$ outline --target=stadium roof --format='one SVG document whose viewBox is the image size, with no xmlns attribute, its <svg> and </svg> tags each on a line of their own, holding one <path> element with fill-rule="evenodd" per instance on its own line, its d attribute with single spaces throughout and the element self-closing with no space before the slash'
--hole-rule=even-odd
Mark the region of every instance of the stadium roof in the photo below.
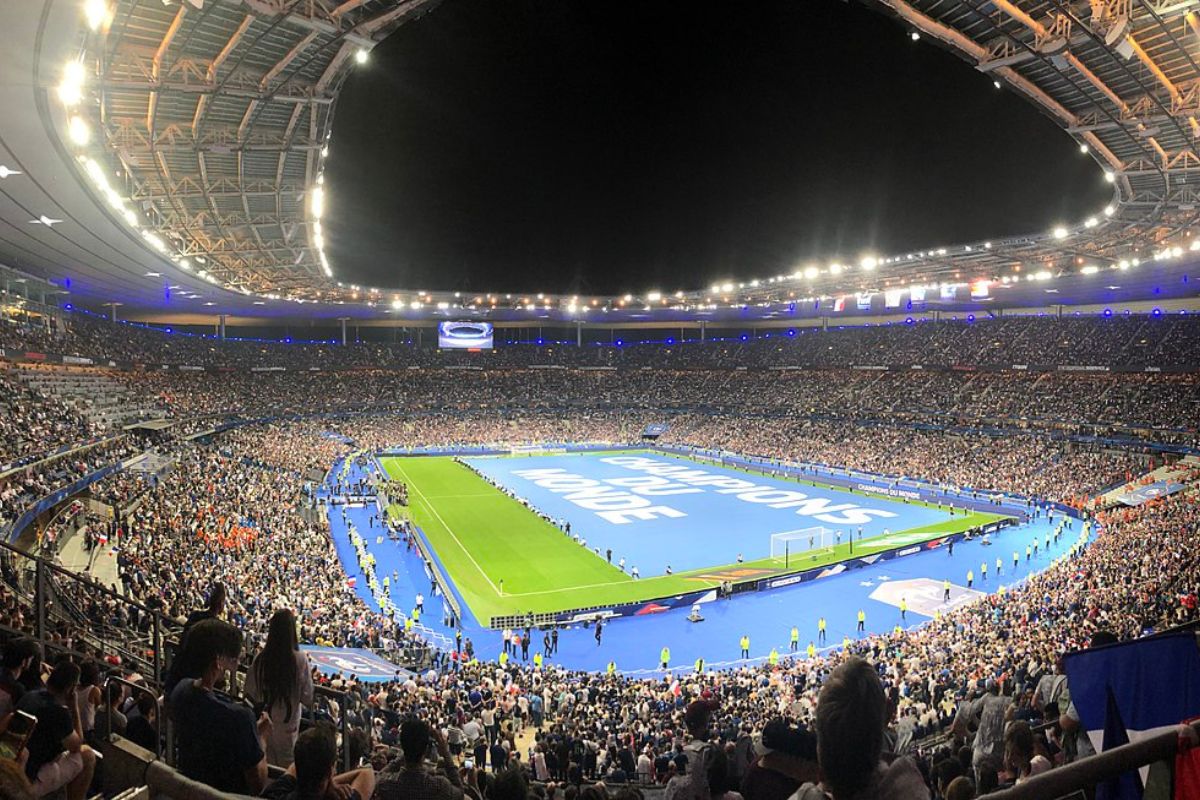
<svg viewBox="0 0 1200 800">
<path fill-rule="evenodd" d="M 320 218 L 325 211 L 321 177 L 340 85 L 376 44 L 400 25 L 434 9 L 439 0 L 90 0 L 28 0 L 0 6 L 0 66 L 15 79 L 0 87 L 0 262 L 48 280 L 80 304 L 119 303 L 140 312 L 280 316 L 525 319 L 620 321 L 771 318 L 796 313 L 835 314 L 869 292 L 873 311 L 909 307 L 958 309 L 1196 297 L 1186 278 L 1200 235 L 1192 237 L 1200 192 L 1188 178 L 1200 174 L 1200 0 L 1050 0 L 864 0 L 902 23 L 913 37 L 942 46 L 1036 105 L 1099 162 L 1114 187 L 1113 203 L 1089 218 L 1029 235 L 966 243 L 936 243 L 912 253 L 861 253 L 848 260 L 800 265 L 789 275 L 749 276 L 709 287 L 630 287 L 630 295 L 612 297 L 418 291 L 418 287 L 344 286 L 324 256 Z M 1033 178 L 1030 192 L 1055 191 Z"/>
</svg>

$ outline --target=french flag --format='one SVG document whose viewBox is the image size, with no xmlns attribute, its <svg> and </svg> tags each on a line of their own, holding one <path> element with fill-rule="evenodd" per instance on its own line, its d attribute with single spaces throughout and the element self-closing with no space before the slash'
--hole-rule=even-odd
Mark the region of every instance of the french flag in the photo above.
<svg viewBox="0 0 1200 800">
<path fill-rule="evenodd" d="M 1174 728 L 1186 719 L 1200 715 L 1200 654 L 1194 633 L 1180 632 L 1109 645 L 1069 654 L 1064 657 L 1070 695 L 1083 727 L 1097 752 L 1140 740 Z M 1096 787 L 1096 800 L 1141 800 L 1150 774 L 1149 766 L 1131 771 Z"/>
</svg>

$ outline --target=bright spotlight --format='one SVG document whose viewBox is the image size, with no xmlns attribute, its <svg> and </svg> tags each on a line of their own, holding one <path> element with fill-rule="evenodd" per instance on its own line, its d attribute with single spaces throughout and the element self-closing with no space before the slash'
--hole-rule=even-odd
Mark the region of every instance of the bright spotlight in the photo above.
<svg viewBox="0 0 1200 800">
<path fill-rule="evenodd" d="M 1080 144 L 1079 149 L 1081 154 L 1086 154 L 1090 151 L 1088 146 L 1085 142 L 1084 144 Z"/>
<path fill-rule="evenodd" d="M 105 23 L 109 16 L 109 9 L 106 0 L 87 0 L 84 4 L 84 12 L 89 28 L 93 31 L 98 31 Z"/>
<path fill-rule="evenodd" d="M 62 81 L 57 88 L 57 93 L 61 102 L 68 106 L 73 106 L 82 100 L 82 87 L 86 78 L 86 73 L 83 65 L 80 61 L 71 60 L 65 64 Z"/>
<path fill-rule="evenodd" d="M 69 121 L 68 126 L 68 134 L 71 140 L 74 144 L 82 146 L 87 144 L 90 139 L 90 129 L 86 122 L 79 116 L 72 116 Z"/>
<path fill-rule="evenodd" d="M 920 40 L 920 34 L 916 31 L 912 31 L 910 34 L 911 41 L 916 42 Z"/>
<path fill-rule="evenodd" d="M 876 258 L 868 256 L 861 259 L 860 266 L 863 270 L 868 271 L 874 270 L 878 263 Z"/>
<path fill-rule="evenodd" d="M 312 216 L 318 220 L 322 217 L 324 209 L 324 189 L 319 187 L 312 191 L 310 203 Z"/>
<path fill-rule="evenodd" d="M 355 60 L 357 64 L 361 65 L 367 63 L 369 56 L 369 52 L 365 49 L 359 49 L 355 54 Z"/>
<path fill-rule="evenodd" d="M 1068 236 L 1068 232 L 1066 228 L 1061 226 L 1053 228 L 1052 234 L 1054 238 L 1060 240 L 1065 238 Z"/>
<path fill-rule="evenodd" d="M 1105 181 L 1110 184 L 1115 182 L 1116 178 L 1115 173 L 1111 172 L 1105 172 Z"/>
</svg>

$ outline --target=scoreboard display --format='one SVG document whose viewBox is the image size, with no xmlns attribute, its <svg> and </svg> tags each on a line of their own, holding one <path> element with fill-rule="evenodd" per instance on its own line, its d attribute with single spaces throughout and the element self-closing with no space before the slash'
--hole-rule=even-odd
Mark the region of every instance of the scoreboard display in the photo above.
<svg viewBox="0 0 1200 800">
<path fill-rule="evenodd" d="M 493 348 L 493 327 L 492 323 L 471 321 L 459 322 L 444 321 L 438 324 L 438 346 L 442 349 L 455 349 L 478 350 Z"/>
</svg>

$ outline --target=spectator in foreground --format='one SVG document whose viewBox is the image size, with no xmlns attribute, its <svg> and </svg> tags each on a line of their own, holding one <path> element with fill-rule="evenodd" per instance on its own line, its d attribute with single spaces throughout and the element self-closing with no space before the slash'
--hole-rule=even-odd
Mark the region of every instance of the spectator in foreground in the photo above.
<svg viewBox="0 0 1200 800">
<path fill-rule="evenodd" d="M 37 724 L 27 743 L 28 756 L 25 771 L 37 798 L 65 789 L 66 800 L 83 800 L 90 785 L 95 766 L 95 754 L 85 743 L 76 702 L 76 693 L 80 672 L 79 666 L 70 661 L 63 661 L 52 671 L 45 688 L 26 693 L 16 708 L 37 717 Z"/>
<path fill-rule="evenodd" d="M 371 800 L 375 785 L 375 772 L 370 766 L 335 775 L 334 771 L 337 755 L 337 748 L 332 730 L 324 725 L 318 725 L 299 735 L 293 745 L 294 759 L 284 775 L 272 782 L 262 794 L 270 800 Z"/>
<path fill-rule="evenodd" d="M 392 762 L 382 774 L 376 787 L 375 800 L 410 800 L 415 797 L 424 800 L 462 800 L 464 794 L 460 776 L 452 760 L 446 740 L 437 727 L 432 730 L 432 739 L 435 743 L 439 760 L 439 770 L 436 774 L 426 769 L 424 763 L 431 740 L 431 728 L 425 721 L 415 718 L 409 718 L 401 725 L 400 740 L 403 757 Z"/>
<path fill-rule="evenodd" d="M 178 660 L 203 666 L 200 677 L 181 679 L 171 693 L 168 706 L 176 725 L 180 771 L 186 776 L 223 791 L 245 794 L 258 794 L 266 787 L 267 769 L 264 741 L 271 733 L 271 723 L 266 714 L 261 714 L 256 724 L 253 711 L 214 689 L 217 681 L 228 671 L 236 668 L 241 650 L 242 633 L 232 626 L 215 618 L 198 622 L 189 632 Z"/>
<path fill-rule="evenodd" d="M 816 757 L 816 739 L 810 732 L 793 727 L 783 718 L 776 718 L 767 723 L 755 748 L 757 759 L 751 764 L 741 782 L 741 794 L 748 800 L 786 800 L 805 783 L 816 783 L 819 779 Z"/>
<path fill-rule="evenodd" d="M 269 623 L 267 640 L 262 651 L 256 657 L 247 675 L 244 690 L 246 697 L 269 714 L 272 722 L 272 733 L 266 744 L 268 764 L 287 768 L 293 761 L 292 750 L 299 734 L 302 704 L 311 707 L 313 700 L 313 680 L 307 656 L 299 650 L 295 617 L 292 611 L 283 608 L 274 613 Z"/>
<path fill-rule="evenodd" d="M 899 758 L 888 764 L 882 761 L 885 732 L 888 722 L 887 702 L 877 673 L 869 663 L 859 657 L 850 657 L 833 671 L 819 694 L 816 715 L 817 750 L 823 788 L 836 800 L 928 800 L 929 792 L 917 767 L 908 757 Z M 802 800 L 826 796 L 812 783 L 802 786 L 796 796 Z"/>
</svg>

